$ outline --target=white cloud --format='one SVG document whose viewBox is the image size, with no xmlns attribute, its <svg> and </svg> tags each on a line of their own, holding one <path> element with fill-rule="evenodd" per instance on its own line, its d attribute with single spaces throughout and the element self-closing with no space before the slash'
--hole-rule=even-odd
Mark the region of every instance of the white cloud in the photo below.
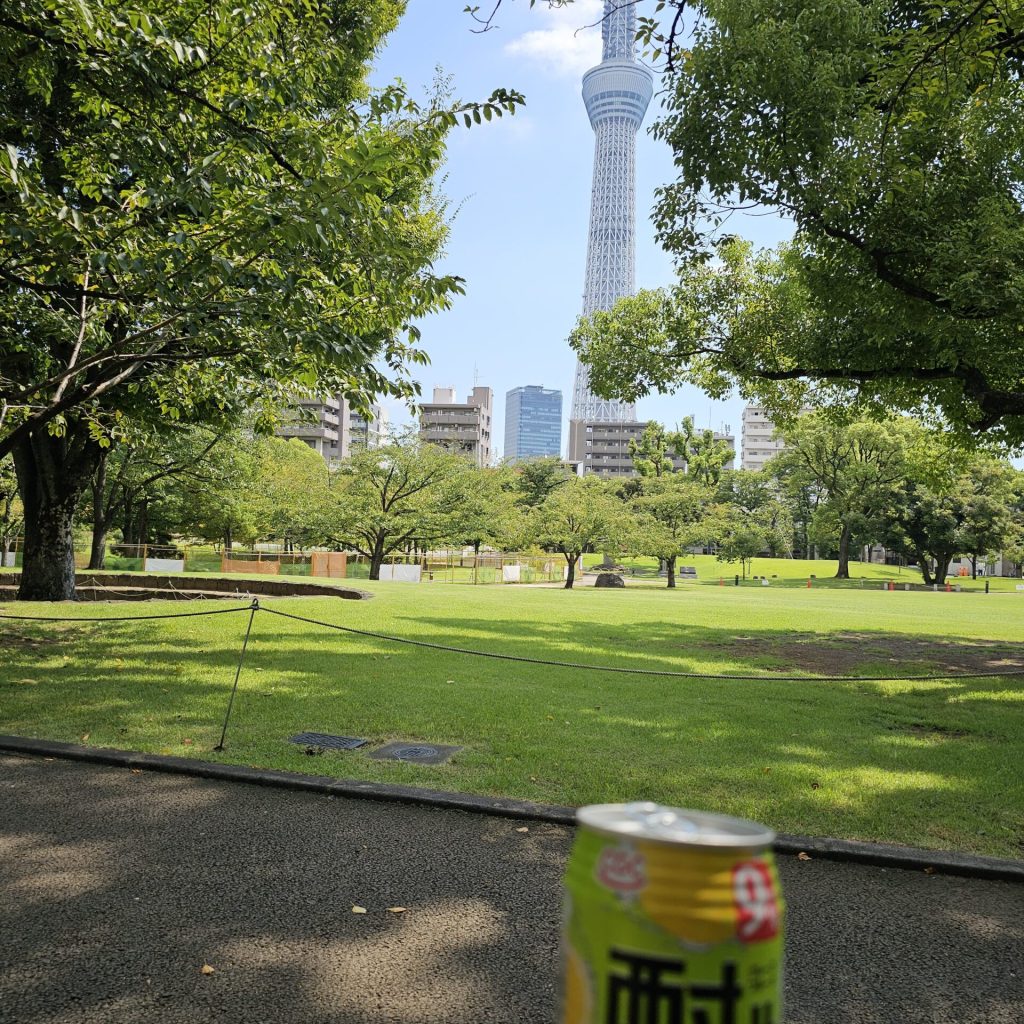
<svg viewBox="0 0 1024 1024">
<path fill-rule="evenodd" d="M 601 61 L 601 36 L 600 21 L 604 6 L 602 0 L 577 0 L 572 4 L 561 8 L 539 7 L 532 12 L 543 27 L 529 31 L 511 40 L 504 48 L 506 53 L 533 61 L 554 75 L 577 77 Z"/>
</svg>

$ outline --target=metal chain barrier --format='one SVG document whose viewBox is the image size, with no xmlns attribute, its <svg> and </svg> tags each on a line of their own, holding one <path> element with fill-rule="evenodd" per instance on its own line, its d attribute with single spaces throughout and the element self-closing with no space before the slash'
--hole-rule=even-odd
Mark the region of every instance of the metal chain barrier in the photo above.
<svg viewBox="0 0 1024 1024">
<path fill-rule="evenodd" d="M 175 619 L 249 612 L 253 616 L 258 611 L 322 628 L 399 644 L 482 658 L 551 667 L 630 675 L 688 679 L 751 681 L 816 682 L 903 682 L 1014 677 L 1024 676 L 1024 668 L 965 672 L 954 671 L 941 674 L 907 676 L 887 675 L 858 676 L 828 675 L 730 674 L 598 665 L 477 650 L 404 637 L 332 623 L 267 607 L 255 599 L 247 605 L 229 608 L 188 612 L 122 616 L 75 617 L 67 616 L 29 616 L 0 613 L 1 620 L 33 622 L 130 622 Z M 252 624 L 252 616 L 246 633 L 247 640 Z"/>
<path fill-rule="evenodd" d="M 394 643 L 410 645 L 447 652 L 514 662 L 564 668 L 634 675 L 695 679 L 751 681 L 827 682 L 938 681 L 955 678 L 960 679 L 991 678 L 1024 675 L 1024 669 L 975 672 L 959 672 L 927 676 L 834 676 L 721 674 L 595 665 L 481 651 L 407 638 L 335 624 L 286 612 L 260 605 L 260 611 L 317 626 Z"/>
<path fill-rule="evenodd" d="M 191 612 L 154 614 L 127 616 L 72 617 L 68 616 L 36 616 L 14 615 L 0 613 L 0 619 L 17 621 L 38 622 L 121 622 L 147 620 L 172 619 L 227 614 L 251 610 L 254 605 L 250 604 L 238 607 Z"/>
</svg>

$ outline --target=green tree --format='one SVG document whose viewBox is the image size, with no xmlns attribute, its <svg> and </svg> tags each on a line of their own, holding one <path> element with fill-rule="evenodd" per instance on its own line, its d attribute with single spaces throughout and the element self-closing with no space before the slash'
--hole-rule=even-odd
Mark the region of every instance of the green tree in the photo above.
<svg viewBox="0 0 1024 1024">
<path fill-rule="evenodd" d="M 918 482 L 908 482 L 891 510 L 883 536 L 885 544 L 919 564 L 924 584 L 942 583 L 948 574 L 950 562 L 964 547 L 963 529 L 966 521 L 966 502 L 964 496 L 953 491 L 943 492 Z"/>
<path fill-rule="evenodd" d="M 686 549 L 696 544 L 707 544 L 713 539 L 715 531 L 713 524 L 719 513 L 711 507 L 714 493 L 702 483 L 679 474 L 672 474 L 660 478 L 645 481 L 642 493 L 633 500 L 632 504 L 640 519 L 643 551 L 664 561 L 668 588 L 675 588 L 677 559 Z"/>
<path fill-rule="evenodd" d="M 167 517 L 185 535 L 215 543 L 229 553 L 237 540 L 250 545 L 269 532 L 269 525 L 263 517 L 266 508 L 261 499 L 263 484 L 261 473 L 260 441 L 247 430 L 236 430 L 223 438 L 204 460 L 201 468 L 185 477 L 172 478 L 163 498 L 170 507 Z M 125 522 L 125 537 L 140 538 L 139 526 Z"/>
<path fill-rule="evenodd" d="M 255 516 L 264 538 L 282 541 L 287 550 L 296 544 L 303 548 L 314 544 L 321 538 L 324 516 L 331 500 L 328 466 L 320 454 L 296 438 L 288 440 L 274 437 L 258 440 L 254 447 L 255 461 L 253 486 L 250 493 Z"/>
<path fill-rule="evenodd" d="M 724 506 L 714 524 L 717 560 L 724 562 L 740 562 L 742 577 L 745 581 L 750 571 L 752 559 L 768 549 L 774 540 L 769 525 L 735 506 Z"/>
<path fill-rule="evenodd" d="M 378 580 L 383 559 L 394 552 L 403 550 L 415 540 L 426 543 L 451 540 L 453 531 L 459 530 L 458 518 L 452 516 L 457 486 L 472 468 L 468 460 L 439 446 L 423 443 L 413 436 L 395 438 L 386 446 L 358 451 L 332 473 L 332 497 L 323 528 L 324 537 L 336 546 L 356 551 L 369 559 L 369 579 Z"/>
<path fill-rule="evenodd" d="M 421 361 L 414 321 L 447 305 L 461 282 L 431 269 L 445 237 L 444 211 L 430 184 L 443 159 L 446 134 L 461 115 L 470 124 L 514 108 L 520 98 L 500 90 L 485 104 L 415 103 L 400 84 L 373 92 L 366 85 L 366 63 L 403 10 L 401 0 L 340 0 L 312 7 L 259 0 L 243 5 L 217 0 L 124 4 L 111 0 L 20 0 L 0 16 L 0 121 L 6 146 L 0 153 L 0 290 L 0 404 L 11 406 L 0 430 L 0 455 L 13 454 L 26 514 L 25 562 L 21 597 L 58 600 L 74 594 L 70 521 L 98 463 L 114 414 L 204 421 L 264 398 L 277 402 L 292 394 L 344 391 L 357 403 L 375 394 L 410 396 L 409 366 Z"/>
<path fill-rule="evenodd" d="M 1024 232 L 1019 199 L 1024 182 L 1024 79 L 1021 72 L 1024 7 L 990 0 L 914 5 L 891 0 L 810 0 L 802 3 L 714 0 L 694 5 L 669 0 L 661 28 L 649 20 L 641 29 L 670 59 L 665 113 L 653 132 L 673 150 L 678 178 L 659 193 L 654 216 L 660 241 L 680 260 L 680 282 L 663 304 L 627 299 L 628 317 L 638 329 L 620 372 L 604 372 L 607 352 L 593 348 L 599 392 L 627 397 L 649 385 L 644 372 L 676 382 L 724 376 L 767 404 L 797 408 L 811 386 L 815 402 L 906 410 L 938 409 L 962 435 L 988 430 L 1010 443 L 1024 440 L 1024 343 L 1021 338 Z M 733 209 L 755 206 L 782 210 L 796 225 L 794 242 L 778 254 L 727 254 L 718 281 L 709 256 L 723 254 L 721 227 Z M 684 8 L 692 13 L 686 43 L 672 29 Z M 660 369 L 644 350 L 659 351 L 668 361 Z"/>
<path fill-rule="evenodd" d="M 555 489 L 565 484 L 573 476 L 568 467 L 558 457 L 540 457 L 519 461 L 514 464 L 514 474 L 507 483 L 517 491 L 520 502 L 529 508 L 534 508 L 542 504 Z"/>
<path fill-rule="evenodd" d="M 789 539 L 792 534 L 792 520 L 788 507 L 781 497 L 775 483 L 766 472 L 730 471 L 723 475 L 716 490 L 716 506 L 712 523 L 719 559 L 725 561 L 740 560 L 745 579 L 751 558 L 766 551 L 774 557 L 781 552 L 789 553 Z"/>
<path fill-rule="evenodd" d="M 628 448 L 634 467 L 641 477 L 659 477 L 674 472 L 672 457 L 673 449 L 670 436 L 663 425 L 653 420 L 648 422 L 639 438 L 629 440 Z"/>
<path fill-rule="evenodd" d="M 103 449 L 91 481 L 89 507 L 92 531 L 89 569 L 104 569 L 108 534 L 120 518 L 127 529 L 122 533 L 127 543 L 146 544 L 148 539 L 144 525 L 139 536 L 133 540 L 128 523 L 141 524 L 149 515 L 142 516 L 140 506 L 145 507 L 155 498 L 154 486 L 173 477 L 183 477 L 183 486 L 195 485 L 195 473 L 223 436 L 203 428 L 188 428 L 170 423 L 158 429 L 135 429 L 120 437 L 116 444 Z"/>
<path fill-rule="evenodd" d="M 637 524 L 622 501 L 611 492 L 607 484 L 594 474 L 581 477 L 572 477 L 566 484 L 555 489 L 534 512 L 534 538 L 541 547 L 558 551 L 565 556 L 569 567 L 564 589 L 573 588 L 577 563 L 584 552 L 595 550 L 613 551 L 621 547 L 637 531 Z"/>
<path fill-rule="evenodd" d="M 842 424 L 812 413 L 802 416 L 782 434 L 787 446 L 772 462 L 770 470 L 788 477 L 790 486 L 815 487 L 819 499 L 812 522 L 820 536 L 827 523 L 826 535 L 834 528 L 838 554 L 837 578 L 848 579 L 850 552 L 857 540 L 874 540 L 894 495 L 908 473 L 907 451 L 920 429 L 911 420 L 895 419 L 882 423 L 863 420 Z"/>
<path fill-rule="evenodd" d="M 10 459 L 0 459 L 0 568 L 5 566 L 13 543 L 23 529 L 23 514 L 17 491 L 17 482 L 13 465 Z"/>
<path fill-rule="evenodd" d="M 1014 530 L 1014 486 L 1019 475 L 1009 464 L 1000 460 L 980 456 L 971 460 L 960 482 L 965 499 L 965 519 L 961 533 L 963 552 L 971 557 L 972 578 L 977 579 L 978 558 L 999 552 L 1012 537 Z"/>
</svg>

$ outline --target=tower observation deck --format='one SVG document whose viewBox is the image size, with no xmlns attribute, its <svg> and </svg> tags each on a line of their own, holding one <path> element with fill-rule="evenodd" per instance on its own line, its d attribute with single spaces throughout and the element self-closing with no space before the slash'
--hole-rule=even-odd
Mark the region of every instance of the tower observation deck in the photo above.
<svg viewBox="0 0 1024 1024">
<path fill-rule="evenodd" d="M 632 4 L 624 5 L 624 0 L 606 0 L 602 25 L 603 61 L 585 73 L 582 85 L 583 98 L 595 135 L 593 180 L 582 315 L 611 308 L 618 299 L 635 291 L 635 141 L 653 92 L 652 74 L 635 60 L 635 10 Z M 616 422 L 636 419 L 633 404 L 599 398 L 591 392 L 587 368 L 577 361 L 570 420 Z M 569 451 L 569 459 L 578 460 L 583 453 Z"/>
</svg>

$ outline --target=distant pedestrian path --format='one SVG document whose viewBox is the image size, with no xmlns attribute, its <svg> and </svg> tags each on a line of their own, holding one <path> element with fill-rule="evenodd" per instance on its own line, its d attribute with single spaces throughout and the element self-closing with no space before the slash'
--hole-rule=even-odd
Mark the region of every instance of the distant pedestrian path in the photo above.
<svg viewBox="0 0 1024 1024">
<path fill-rule="evenodd" d="M 572 834 L 565 828 L 444 810 L 343 799 L 40 759 L 0 758 L 0 1023 L 69 1024 L 117 1020 L 119 1024 L 272 1021 L 276 1024 L 545 1022 L 555 1020 L 560 881 Z M 1024 886 L 784 857 L 781 866 L 789 909 L 786 1024 L 1019 1024 L 1024 997 Z"/>
</svg>

